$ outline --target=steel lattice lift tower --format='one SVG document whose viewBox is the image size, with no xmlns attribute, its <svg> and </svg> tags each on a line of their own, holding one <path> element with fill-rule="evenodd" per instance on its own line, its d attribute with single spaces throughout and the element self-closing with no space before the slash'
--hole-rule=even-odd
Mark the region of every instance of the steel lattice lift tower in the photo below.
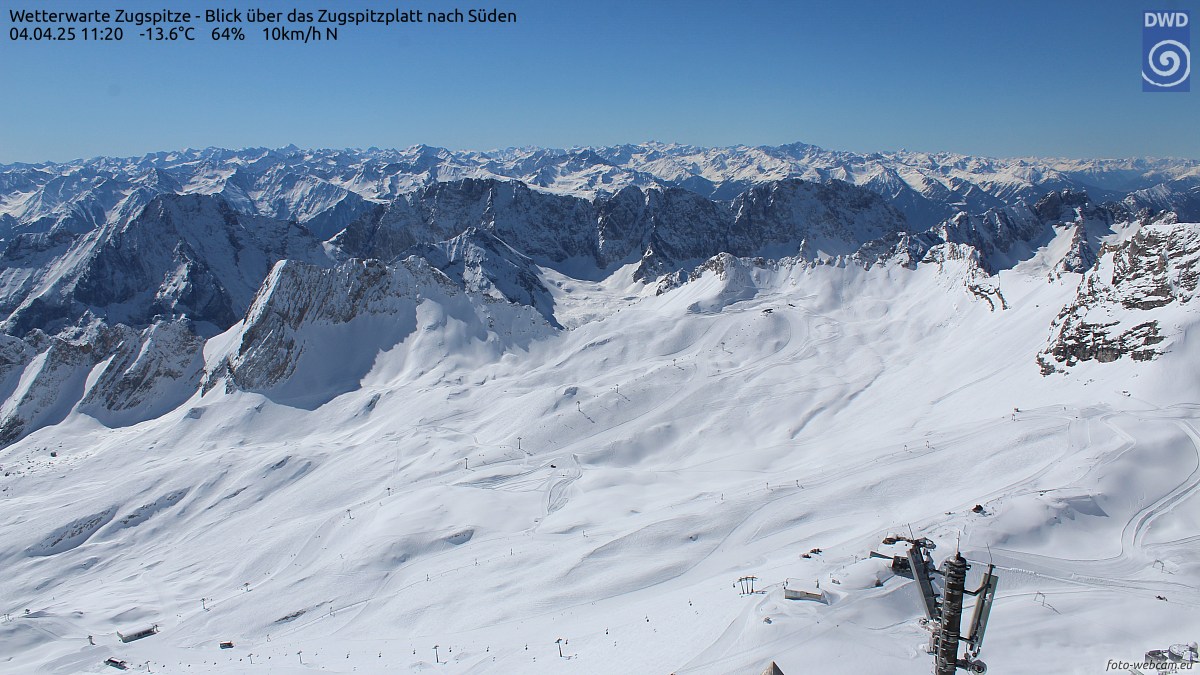
<svg viewBox="0 0 1200 675">
<path fill-rule="evenodd" d="M 966 590 L 966 574 L 971 565 L 959 552 L 944 561 L 940 569 L 935 569 L 929 552 L 935 546 L 929 539 L 910 539 L 902 537 L 888 538 L 892 541 L 908 541 L 910 545 L 907 558 L 897 557 L 892 566 L 898 574 L 913 578 L 917 583 L 929 621 L 935 628 L 931 643 L 931 652 L 935 655 L 934 675 L 954 675 L 959 668 L 971 673 L 986 673 L 987 665 L 978 659 L 998 582 L 994 565 L 989 564 L 978 589 L 972 591 Z M 961 630 L 964 596 L 968 595 L 977 597 L 968 635 L 963 638 Z M 966 652 L 960 658 L 959 649 L 961 643 L 966 643 Z"/>
</svg>

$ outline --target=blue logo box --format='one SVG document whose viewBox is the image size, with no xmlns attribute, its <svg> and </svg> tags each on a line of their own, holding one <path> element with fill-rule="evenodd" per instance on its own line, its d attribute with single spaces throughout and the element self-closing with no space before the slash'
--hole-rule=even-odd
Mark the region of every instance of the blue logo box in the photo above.
<svg viewBox="0 0 1200 675">
<path fill-rule="evenodd" d="M 1143 11 L 1143 39 L 1142 68 L 1143 92 L 1190 92 L 1191 57 L 1190 48 L 1190 11 L 1173 10 Z"/>
</svg>

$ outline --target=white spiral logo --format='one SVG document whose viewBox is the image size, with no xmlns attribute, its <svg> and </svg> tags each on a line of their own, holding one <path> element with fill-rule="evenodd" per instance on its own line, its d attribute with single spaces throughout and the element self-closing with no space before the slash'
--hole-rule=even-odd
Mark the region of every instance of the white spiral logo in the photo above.
<svg viewBox="0 0 1200 675">
<path fill-rule="evenodd" d="M 1148 74 L 1144 66 L 1142 76 L 1144 80 L 1154 86 L 1161 87 L 1173 87 L 1187 80 L 1190 74 L 1190 52 L 1187 46 L 1177 40 L 1163 40 L 1154 45 L 1149 51 L 1147 58 L 1147 63 L 1154 76 Z M 1176 75 L 1182 71 L 1182 75 L 1172 80 L 1168 80 Z"/>
</svg>

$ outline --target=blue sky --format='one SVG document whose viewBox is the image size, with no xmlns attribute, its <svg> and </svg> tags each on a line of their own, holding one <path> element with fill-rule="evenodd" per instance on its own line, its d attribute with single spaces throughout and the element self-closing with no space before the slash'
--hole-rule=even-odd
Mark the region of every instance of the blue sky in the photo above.
<svg viewBox="0 0 1200 675">
<path fill-rule="evenodd" d="M 488 3 L 339 1 L 240 2 L 48 0 L 4 3 L 0 62 L 6 94 L 0 108 L 0 162 L 57 160 L 203 146 L 401 147 L 421 143 L 469 150 L 528 145 L 562 147 L 660 140 L 704 145 L 812 143 L 828 148 L 867 151 L 905 148 L 1001 156 L 1172 156 L 1200 158 L 1200 81 L 1189 94 L 1141 92 L 1141 10 L 1187 8 L 1200 21 L 1200 0 L 1054 2 L 849 2 L 670 0 L 492 0 Z M 24 43 L 8 41 L 9 8 L 189 8 L 199 11 L 212 7 L 315 8 L 391 7 L 429 9 L 493 7 L 518 13 L 517 24 L 342 28 L 339 41 L 305 45 L 266 43 L 254 28 L 243 43 L 213 43 L 203 28 L 192 44 L 149 43 L 128 34 L 123 43 Z"/>
</svg>

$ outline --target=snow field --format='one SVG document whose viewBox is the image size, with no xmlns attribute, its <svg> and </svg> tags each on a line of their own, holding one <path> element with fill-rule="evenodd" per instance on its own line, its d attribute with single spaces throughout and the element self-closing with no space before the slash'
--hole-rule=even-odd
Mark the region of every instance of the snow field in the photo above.
<svg viewBox="0 0 1200 675">
<path fill-rule="evenodd" d="M 1 451 L 5 508 L 0 513 L 1 672 L 104 672 L 109 655 L 162 672 L 219 672 L 688 673 L 758 672 L 772 659 L 787 673 L 928 672 L 917 590 L 864 558 L 890 533 L 934 538 L 939 561 L 959 544 L 970 559 L 998 564 L 1001 582 L 983 656 L 995 672 L 1102 672 L 1105 661 L 1196 638 L 1200 567 L 1193 560 L 1199 514 L 1196 383 L 1185 376 L 1196 349 L 1187 340 L 1156 362 L 1083 363 L 1068 375 L 1040 376 L 1034 358 L 1073 287 L 1012 271 L 999 277 L 1010 310 L 995 312 L 966 292 L 950 263 L 943 270 L 789 265 L 706 277 L 660 296 L 635 295 L 618 274 L 606 282 L 568 280 L 555 298 L 572 331 L 511 341 L 502 322 L 487 339 L 427 300 L 401 341 L 365 364 L 350 331 L 312 338 L 294 381 L 312 384 L 344 368 L 366 373 L 314 406 L 299 389 L 260 394 L 213 389 L 160 418 L 117 429 L 78 413 Z M 782 599 L 788 579 L 820 582 L 829 604 Z M 114 633 L 155 624 L 160 634 L 128 645 Z M 740 596 L 736 580 L 754 574 L 761 594 Z"/>
</svg>

